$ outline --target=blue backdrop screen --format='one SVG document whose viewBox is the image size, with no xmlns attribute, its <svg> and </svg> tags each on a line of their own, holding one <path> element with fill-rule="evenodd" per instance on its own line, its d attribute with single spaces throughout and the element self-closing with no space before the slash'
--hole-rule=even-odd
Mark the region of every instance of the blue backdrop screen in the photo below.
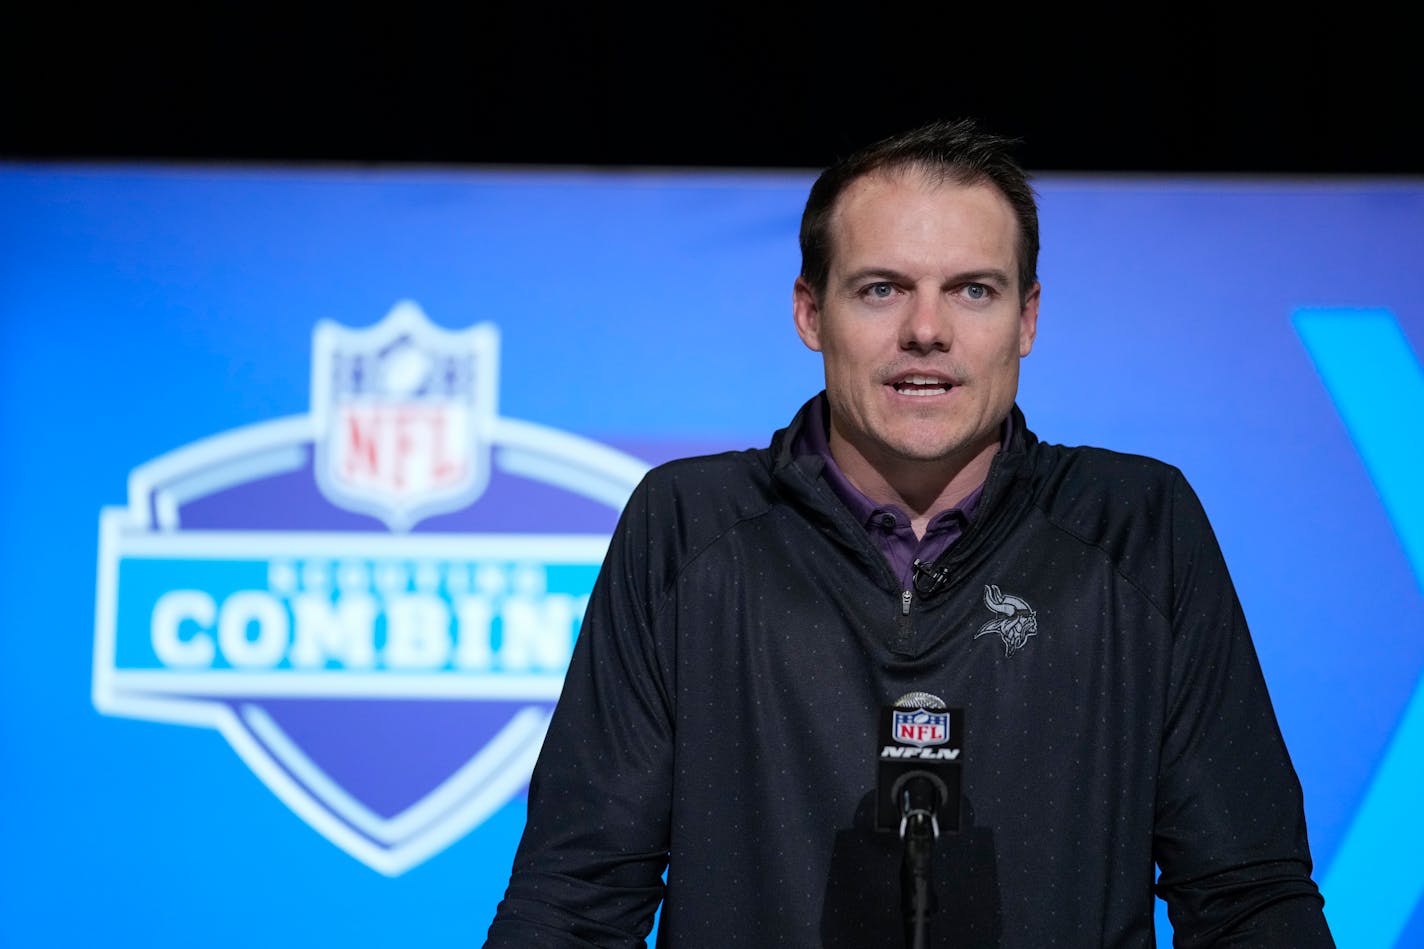
<svg viewBox="0 0 1424 949">
<path fill-rule="evenodd" d="M 502 892 L 523 819 L 523 787 L 621 501 L 648 465 L 681 455 L 764 444 L 821 385 L 819 361 L 794 336 L 789 307 L 807 175 L 0 165 L 0 281 L 5 623 L 0 677 L 1 945 L 477 945 Z M 1424 371 L 1423 183 L 1043 177 L 1039 341 L 1024 365 L 1020 404 L 1041 438 L 1150 454 L 1182 467 L 1211 515 L 1240 593 L 1305 793 L 1317 874 L 1341 946 L 1424 946 L 1424 835 L 1416 795 L 1424 770 Z"/>
</svg>

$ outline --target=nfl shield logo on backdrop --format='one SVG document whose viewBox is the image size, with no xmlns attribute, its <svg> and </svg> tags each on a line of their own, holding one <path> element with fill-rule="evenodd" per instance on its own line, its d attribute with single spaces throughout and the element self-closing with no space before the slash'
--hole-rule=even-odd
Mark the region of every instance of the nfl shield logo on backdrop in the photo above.
<svg viewBox="0 0 1424 949">
<path fill-rule="evenodd" d="M 949 740 L 949 714 L 945 712 L 933 712 L 926 709 L 917 709 L 911 712 L 895 711 L 893 717 L 893 740 L 898 743 L 923 747 L 931 745 L 943 744 Z"/>
<path fill-rule="evenodd" d="M 317 483 L 322 492 L 336 505 L 380 517 L 392 530 L 406 531 L 423 518 L 464 507 L 477 498 L 488 483 L 491 430 L 496 417 L 498 333 L 491 323 L 453 332 L 433 325 L 414 302 L 398 304 L 382 322 L 365 329 L 352 329 L 330 321 L 320 322 L 314 336 L 312 395 Z"/>
</svg>

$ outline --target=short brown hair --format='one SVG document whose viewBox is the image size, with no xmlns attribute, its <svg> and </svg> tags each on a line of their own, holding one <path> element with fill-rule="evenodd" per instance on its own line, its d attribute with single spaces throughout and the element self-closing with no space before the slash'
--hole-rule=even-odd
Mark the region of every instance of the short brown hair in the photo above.
<svg viewBox="0 0 1424 949">
<path fill-rule="evenodd" d="M 1004 195 L 1013 210 L 1018 224 L 1017 264 L 1021 300 L 1037 280 L 1036 267 L 1039 248 L 1038 216 L 1035 196 L 1026 173 L 1009 155 L 1009 149 L 1019 141 L 983 132 L 971 118 L 954 121 L 939 121 L 877 142 L 828 167 L 813 184 L 803 214 L 800 231 L 801 275 L 818 296 L 823 295 L 828 281 L 832 251 L 829 225 L 838 199 L 851 182 L 874 173 L 916 169 L 942 181 L 968 185 L 991 183 Z"/>
</svg>

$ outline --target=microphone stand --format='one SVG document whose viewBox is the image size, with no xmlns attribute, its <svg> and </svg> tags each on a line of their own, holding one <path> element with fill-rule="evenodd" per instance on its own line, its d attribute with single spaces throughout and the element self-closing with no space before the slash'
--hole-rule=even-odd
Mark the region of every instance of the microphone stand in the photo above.
<svg viewBox="0 0 1424 949">
<path fill-rule="evenodd" d="M 934 896 L 931 884 L 931 859 L 934 843 L 939 835 L 939 827 L 933 804 L 937 796 L 935 787 L 928 781 L 906 781 L 901 797 L 902 819 L 899 831 L 904 845 L 902 868 L 902 893 L 906 926 L 906 941 L 910 949 L 926 949 L 928 917 L 934 909 Z M 912 797 L 911 788 L 919 790 L 928 786 L 929 800 L 925 801 L 923 792 Z"/>
</svg>

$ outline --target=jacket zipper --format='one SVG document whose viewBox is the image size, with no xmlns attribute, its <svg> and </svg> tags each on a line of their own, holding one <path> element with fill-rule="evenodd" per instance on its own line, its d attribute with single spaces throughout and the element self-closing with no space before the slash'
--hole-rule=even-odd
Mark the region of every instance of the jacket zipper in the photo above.
<svg viewBox="0 0 1424 949">
<path fill-rule="evenodd" d="M 906 588 L 901 592 L 900 601 L 900 608 L 896 618 L 897 632 L 897 647 L 902 650 L 908 650 L 914 640 L 914 630 L 913 621 L 910 614 L 913 598 L 913 589 Z"/>
</svg>

